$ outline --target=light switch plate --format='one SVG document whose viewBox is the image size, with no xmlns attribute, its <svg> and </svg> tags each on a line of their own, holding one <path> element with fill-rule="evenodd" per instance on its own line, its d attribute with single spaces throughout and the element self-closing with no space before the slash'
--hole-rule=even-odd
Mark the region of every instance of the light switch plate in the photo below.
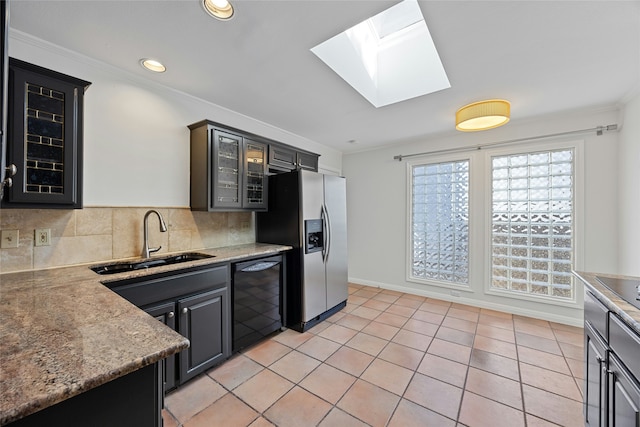
<svg viewBox="0 0 640 427">
<path fill-rule="evenodd" d="M 36 229 L 35 232 L 35 246 L 49 246 L 51 238 L 50 233 L 50 229 Z"/>
<path fill-rule="evenodd" d="M 19 230 L 2 230 L 0 233 L 0 248 L 17 248 L 19 243 Z"/>
</svg>

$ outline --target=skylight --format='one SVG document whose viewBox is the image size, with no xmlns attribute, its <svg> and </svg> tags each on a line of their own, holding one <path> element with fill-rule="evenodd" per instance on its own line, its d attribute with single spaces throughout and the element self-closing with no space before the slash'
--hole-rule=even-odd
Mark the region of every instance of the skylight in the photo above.
<svg viewBox="0 0 640 427">
<path fill-rule="evenodd" d="M 310 50 L 377 108 L 449 88 L 450 84 L 418 4 L 416 0 L 405 0 L 314 47 Z"/>
</svg>

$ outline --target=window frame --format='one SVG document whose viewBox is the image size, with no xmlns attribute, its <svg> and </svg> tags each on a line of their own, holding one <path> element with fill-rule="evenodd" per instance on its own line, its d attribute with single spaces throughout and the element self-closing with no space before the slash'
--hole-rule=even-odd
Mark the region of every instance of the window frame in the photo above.
<svg viewBox="0 0 640 427">
<path fill-rule="evenodd" d="M 574 151 L 573 237 L 574 261 L 573 270 L 582 270 L 584 263 L 584 228 L 585 200 L 584 196 L 585 180 L 584 166 L 585 162 L 585 142 L 581 139 L 566 139 L 526 142 L 480 149 L 471 149 L 445 154 L 437 154 L 406 162 L 406 235 L 405 278 L 407 282 L 450 290 L 452 296 L 457 296 L 456 291 L 472 294 L 502 298 L 507 304 L 509 300 L 519 300 L 524 303 L 545 304 L 564 307 L 581 308 L 582 300 L 580 281 L 574 281 L 574 294 L 572 299 L 561 300 L 552 296 L 524 294 L 492 289 L 492 257 L 491 253 L 492 221 L 492 156 L 524 154 L 541 151 L 570 149 Z M 469 281 L 466 285 L 440 281 L 416 278 L 412 276 L 412 226 L 413 220 L 412 197 L 413 187 L 412 168 L 417 165 L 461 161 L 469 161 Z"/>
<path fill-rule="evenodd" d="M 497 289 L 492 287 L 492 194 L 493 172 L 492 159 L 496 156 L 506 156 L 526 154 L 548 151 L 573 150 L 574 155 L 573 164 L 573 206 L 572 241 L 574 262 L 571 270 L 579 270 L 583 264 L 584 255 L 583 246 L 584 227 L 583 223 L 584 213 L 584 140 L 567 140 L 563 141 L 526 143 L 515 146 L 486 149 L 484 155 L 485 174 L 484 179 L 485 190 L 484 195 L 486 203 L 484 209 L 486 220 L 484 226 L 484 269 L 484 293 L 488 295 L 567 307 L 578 307 L 580 299 L 578 294 L 580 290 L 579 281 L 573 278 L 573 298 L 560 298 L 548 295 L 533 294 Z"/>
<path fill-rule="evenodd" d="M 445 288 L 457 291 L 471 292 L 475 292 L 472 285 L 473 279 L 478 273 L 476 259 L 481 257 L 475 257 L 473 248 L 476 241 L 474 236 L 477 226 L 477 219 L 474 219 L 472 214 L 473 206 L 476 202 L 474 178 L 475 164 L 474 154 L 468 153 L 457 153 L 455 154 L 431 156 L 426 159 L 407 161 L 406 172 L 407 191 L 406 200 L 407 211 L 406 238 L 406 246 L 405 279 L 408 282 Z M 422 165 L 431 165 L 444 163 L 463 162 L 466 161 L 469 163 L 469 177 L 468 204 L 469 210 L 468 233 L 468 255 L 469 259 L 468 272 L 469 279 L 467 283 L 458 283 L 432 279 L 423 279 L 412 275 L 413 231 L 413 168 Z"/>
</svg>

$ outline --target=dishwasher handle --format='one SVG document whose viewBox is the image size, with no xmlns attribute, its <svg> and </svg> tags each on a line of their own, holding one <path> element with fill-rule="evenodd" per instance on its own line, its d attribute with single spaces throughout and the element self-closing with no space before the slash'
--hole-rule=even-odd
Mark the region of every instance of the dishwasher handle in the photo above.
<svg viewBox="0 0 640 427">
<path fill-rule="evenodd" d="M 270 269 L 279 264 L 279 261 L 273 262 L 272 261 L 268 262 L 260 262 L 252 263 L 248 265 L 244 264 L 245 265 L 239 265 L 237 271 L 246 272 L 258 272 Z"/>
</svg>

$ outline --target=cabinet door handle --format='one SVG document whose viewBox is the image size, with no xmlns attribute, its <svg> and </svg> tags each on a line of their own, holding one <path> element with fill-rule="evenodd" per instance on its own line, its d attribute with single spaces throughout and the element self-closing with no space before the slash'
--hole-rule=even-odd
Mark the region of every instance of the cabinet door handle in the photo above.
<svg viewBox="0 0 640 427">
<path fill-rule="evenodd" d="M 172 311 L 170 311 L 167 316 L 169 317 L 167 318 L 173 318 L 175 315 L 176 314 Z"/>
<path fill-rule="evenodd" d="M 188 312 L 188 308 L 186 307 L 185 306 L 182 310 L 182 314 L 187 314 Z"/>
<path fill-rule="evenodd" d="M 18 169 L 17 168 L 15 164 L 10 164 L 5 168 L 6 174 L 7 176 L 11 177 L 16 175 Z"/>
</svg>

